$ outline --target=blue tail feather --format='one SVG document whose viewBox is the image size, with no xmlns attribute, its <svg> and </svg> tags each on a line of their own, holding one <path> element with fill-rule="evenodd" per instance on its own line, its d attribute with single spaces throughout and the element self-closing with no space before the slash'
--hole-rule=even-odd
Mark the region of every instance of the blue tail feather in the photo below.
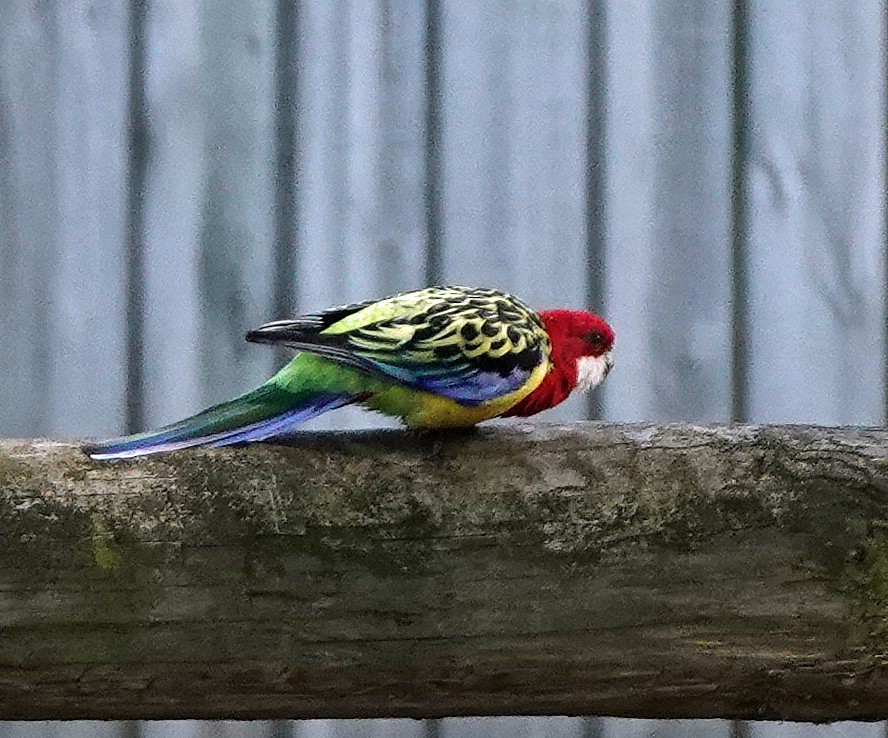
<svg viewBox="0 0 888 738">
<path fill-rule="evenodd" d="M 216 447 L 237 444 L 255 442 L 265 440 L 285 434 L 295 426 L 313 418 L 323 413 L 354 401 L 354 397 L 333 395 L 315 398 L 312 402 L 276 417 L 245 427 L 222 438 L 211 441 L 208 445 Z"/>
<path fill-rule="evenodd" d="M 208 409 L 194 416 L 157 430 L 120 438 L 84 444 L 83 449 L 92 459 L 99 460 L 126 459 L 199 446 L 222 446 L 260 441 L 288 433 L 295 426 L 327 411 L 353 402 L 358 398 L 354 395 L 338 394 L 292 393 L 270 383 L 242 396 Z"/>
</svg>

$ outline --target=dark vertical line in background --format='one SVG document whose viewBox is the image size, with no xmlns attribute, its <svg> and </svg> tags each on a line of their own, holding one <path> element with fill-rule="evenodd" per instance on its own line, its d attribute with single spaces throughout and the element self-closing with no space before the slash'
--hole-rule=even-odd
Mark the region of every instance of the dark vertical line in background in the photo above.
<svg viewBox="0 0 888 738">
<path fill-rule="evenodd" d="M 586 304 L 595 311 L 604 314 L 606 251 L 606 140 L 607 64 L 606 10 L 604 0 L 589 0 L 587 16 L 588 20 L 586 57 L 587 81 L 587 104 L 588 108 L 585 137 L 586 175 L 585 208 L 587 274 Z M 587 418 L 598 419 L 602 416 L 601 395 L 597 393 L 590 397 L 587 409 Z"/>
<path fill-rule="evenodd" d="M 298 116 L 297 108 L 298 88 L 299 19 L 298 3 L 293 0 L 277 0 L 275 8 L 274 87 L 274 192 L 273 219 L 274 237 L 273 258 L 272 319 L 282 319 L 296 314 L 296 281 L 298 160 L 297 156 Z M 274 721 L 270 727 L 270 738 L 289 738 L 297 734 L 297 723 L 290 721 Z M 274 356 L 277 366 L 286 363 L 293 353 L 284 348 L 278 348 Z"/>
<path fill-rule="evenodd" d="M 425 278 L 427 284 L 439 284 L 443 275 L 443 243 L 441 174 L 442 170 L 442 67 L 441 16 L 439 0 L 426 0 L 425 89 L 424 162 L 425 173 L 424 186 L 425 219 L 427 242 Z"/>
<path fill-rule="evenodd" d="M 883 227 L 884 231 L 882 235 L 883 251 L 884 287 L 883 294 L 888 295 L 888 4 L 885 4 L 885 9 L 883 13 L 883 49 L 882 53 L 883 95 L 884 124 L 883 131 L 883 176 L 881 204 L 883 208 Z M 888 297 L 883 305 L 884 325 L 883 367 L 884 371 L 883 384 L 884 399 L 883 403 L 882 424 L 888 424 Z M 885 736 L 888 738 L 888 720 L 885 724 Z"/>
<path fill-rule="evenodd" d="M 427 719 L 423 721 L 423 738 L 441 738 L 442 734 L 442 719 Z"/>
<path fill-rule="evenodd" d="M 149 0 L 131 0 L 129 24 L 129 70 L 127 96 L 128 166 L 126 185 L 126 320 L 126 430 L 131 433 L 140 430 L 145 426 L 144 353 L 145 267 L 144 258 L 144 206 L 147 183 L 150 141 L 145 86 L 146 76 L 148 8 Z"/>
<path fill-rule="evenodd" d="M 30 427 L 35 435 L 46 434 L 51 422 L 51 388 L 54 380 L 52 356 L 54 319 L 51 300 L 46 297 L 53 294 L 58 275 L 59 263 L 55 250 L 62 228 L 56 219 L 47 215 L 43 223 L 31 222 L 40 241 L 36 244 L 38 269 L 33 275 L 31 306 L 34 312 L 31 338 L 36 338 L 31 348 L 29 369 L 36 392 L 30 408 Z M 54 98 L 49 104 L 54 111 L 60 110 L 60 67 L 63 61 L 60 12 L 58 3 L 44 3 L 38 6 L 35 13 L 40 37 L 38 47 L 45 50 L 47 59 L 35 63 L 36 78 L 47 84 L 48 94 Z M 43 151 L 34 154 L 36 160 L 31 163 L 41 170 L 32 183 L 39 188 L 32 194 L 44 208 L 52 208 L 61 196 L 61 171 L 65 163 L 61 158 L 59 126 L 47 125 L 40 128 L 40 134 L 32 140 L 43 145 Z"/>
<path fill-rule="evenodd" d="M 142 734 L 140 723 L 136 721 L 124 721 L 119 724 L 119 730 L 118 734 L 119 738 L 141 738 Z"/>
<path fill-rule="evenodd" d="M 748 245 L 749 233 L 747 187 L 747 170 L 750 152 L 750 129 L 748 13 L 748 0 L 734 0 L 732 26 L 733 38 L 732 61 L 732 157 L 731 161 L 732 219 L 732 353 L 731 376 L 732 398 L 731 416 L 733 421 L 742 422 L 748 420 L 749 410 L 748 384 L 749 348 L 749 324 Z"/>
<path fill-rule="evenodd" d="M 298 175 L 297 146 L 297 102 L 298 4 L 292 0 L 277 0 L 276 10 L 275 69 L 274 87 L 275 135 L 274 148 L 275 152 L 274 215 L 273 308 L 272 313 L 275 320 L 294 315 L 296 310 L 297 188 Z M 290 357 L 291 352 L 281 350 L 277 358 L 281 364 Z"/>
<path fill-rule="evenodd" d="M 751 732 L 748 724 L 745 721 L 735 720 L 731 721 L 730 734 L 730 738 L 751 738 Z"/>
<path fill-rule="evenodd" d="M 605 718 L 591 718 L 584 718 L 582 725 L 582 738 L 604 738 L 605 732 Z"/>
<path fill-rule="evenodd" d="M 272 721 L 269 727 L 267 738 L 296 738 L 299 733 L 299 721 L 282 720 Z"/>
</svg>

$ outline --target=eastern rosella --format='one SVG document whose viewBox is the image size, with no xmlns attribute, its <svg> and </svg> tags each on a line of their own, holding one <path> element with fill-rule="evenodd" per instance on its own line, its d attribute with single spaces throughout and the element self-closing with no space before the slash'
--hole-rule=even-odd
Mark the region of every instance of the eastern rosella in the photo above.
<svg viewBox="0 0 888 738">
<path fill-rule="evenodd" d="M 219 446 L 259 441 L 289 433 L 296 425 L 331 409 L 355 403 L 400 419 L 409 427 L 424 429 L 469 427 L 497 416 L 529 416 L 559 404 L 578 386 L 587 389 L 598 384 L 611 369 L 614 334 L 609 325 L 594 313 L 571 310 L 534 311 L 513 296 L 496 290 L 458 287 L 434 287 L 267 324 L 247 334 L 247 341 L 282 345 L 298 350 L 296 356 L 267 382 L 251 392 L 155 431 L 84 445 L 84 449 L 94 460 L 122 459 L 202 445 Z"/>
</svg>

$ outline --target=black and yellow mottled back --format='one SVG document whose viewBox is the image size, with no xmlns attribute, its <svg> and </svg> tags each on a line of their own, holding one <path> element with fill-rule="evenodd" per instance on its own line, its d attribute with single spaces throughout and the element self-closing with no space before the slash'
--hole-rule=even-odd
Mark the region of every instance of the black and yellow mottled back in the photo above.
<svg viewBox="0 0 888 738">
<path fill-rule="evenodd" d="M 521 301 L 506 293 L 491 289 L 452 287 L 433 287 L 418 292 L 401 294 L 390 298 L 397 313 L 392 317 L 347 332 L 349 345 L 367 352 L 399 352 L 419 363 L 460 359 L 476 366 L 482 370 L 507 375 L 517 367 L 524 370 L 533 369 L 549 354 L 549 340 L 538 315 Z M 338 332 L 339 326 L 332 328 Z"/>
<path fill-rule="evenodd" d="M 549 338 L 537 313 L 512 295 L 493 289 L 441 286 L 399 294 L 374 302 L 342 307 L 321 313 L 266 325 L 248 335 L 250 341 L 279 342 L 368 371 L 384 374 L 412 386 L 471 404 L 487 401 L 513 391 L 537 368 L 550 361 Z"/>
</svg>

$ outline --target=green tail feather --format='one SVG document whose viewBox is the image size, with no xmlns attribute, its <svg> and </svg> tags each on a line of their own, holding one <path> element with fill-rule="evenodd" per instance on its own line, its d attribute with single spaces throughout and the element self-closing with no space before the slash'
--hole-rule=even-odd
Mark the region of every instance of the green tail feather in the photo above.
<svg viewBox="0 0 888 738">
<path fill-rule="evenodd" d="M 105 441 L 84 444 L 83 449 L 90 457 L 99 460 L 125 459 L 204 445 L 221 446 L 262 440 L 285 433 L 294 426 L 331 409 L 350 403 L 357 399 L 354 395 L 303 391 L 293 392 L 281 388 L 277 383 L 271 381 L 256 389 L 230 401 L 219 404 L 191 417 L 156 430 Z"/>
</svg>

